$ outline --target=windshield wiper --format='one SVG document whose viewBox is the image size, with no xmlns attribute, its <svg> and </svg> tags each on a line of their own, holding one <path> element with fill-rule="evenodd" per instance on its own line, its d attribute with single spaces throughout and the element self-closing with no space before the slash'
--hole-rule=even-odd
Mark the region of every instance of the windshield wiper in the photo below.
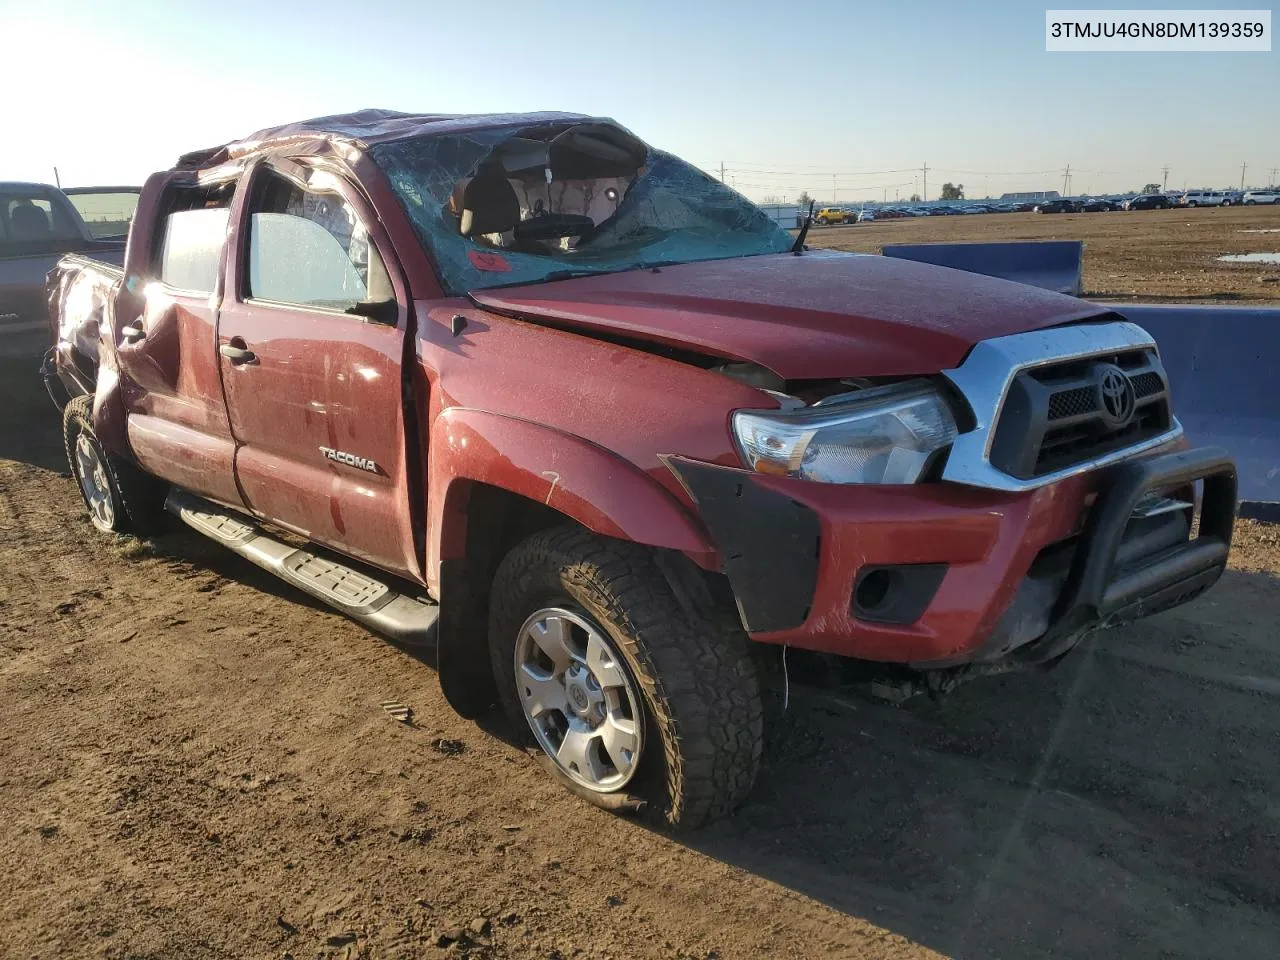
<svg viewBox="0 0 1280 960">
<path fill-rule="evenodd" d="M 583 277 L 596 276 L 615 271 L 603 270 L 571 269 L 562 269 L 547 273 L 540 279 L 543 281 L 553 281 Z M 529 281 L 522 281 L 526 283 Z"/>
<path fill-rule="evenodd" d="M 791 251 L 794 254 L 798 255 L 804 250 L 804 243 L 813 220 L 813 213 L 815 201 L 811 200 L 807 216 L 800 229 Z"/>
</svg>

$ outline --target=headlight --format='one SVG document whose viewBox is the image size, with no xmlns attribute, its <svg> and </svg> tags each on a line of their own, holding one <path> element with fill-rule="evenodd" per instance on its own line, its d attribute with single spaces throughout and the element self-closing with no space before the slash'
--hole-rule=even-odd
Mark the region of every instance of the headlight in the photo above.
<svg viewBox="0 0 1280 960">
<path fill-rule="evenodd" d="M 928 382 L 913 382 L 865 390 L 844 399 L 822 403 L 797 411 L 770 411 L 744 410 L 733 413 L 733 427 L 745 464 L 759 472 L 829 483 L 909 484 L 917 481 L 934 453 L 948 446 L 958 434 L 955 422 L 944 400 Z"/>
</svg>

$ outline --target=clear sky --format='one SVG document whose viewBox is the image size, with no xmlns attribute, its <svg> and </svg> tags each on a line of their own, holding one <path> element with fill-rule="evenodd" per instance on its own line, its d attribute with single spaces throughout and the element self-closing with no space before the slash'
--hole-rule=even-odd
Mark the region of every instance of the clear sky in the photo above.
<svg viewBox="0 0 1280 960">
<path fill-rule="evenodd" d="M 65 185 L 136 183 L 186 151 L 242 136 L 266 125 L 369 106 L 445 113 L 553 109 L 612 116 L 649 141 L 719 173 L 753 199 L 809 193 L 827 200 L 835 183 L 840 201 L 904 197 L 919 189 L 920 167 L 927 162 L 931 198 L 945 180 L 964 182 L 968 196 L 1063 187 L 1063 168 L 1071 164 L 1071 193 L 1138 190 L 1169 165 L 1168 187 L 1238 185 L 1244 161 L 1246 184 L 1265 185 L 1280 162 L 1280 52 L 1236 54 L 1049 54 L 1044 51 L 1045 3 L 833 0 L 813 3 L 702 0 L 572 3 L 489 0 L 403 3 L 270 0 L 191 3 L 184 0 L 0 0 L 0 88 L 0 179 L 52 180 L 55 163 Z"/>
</svg>

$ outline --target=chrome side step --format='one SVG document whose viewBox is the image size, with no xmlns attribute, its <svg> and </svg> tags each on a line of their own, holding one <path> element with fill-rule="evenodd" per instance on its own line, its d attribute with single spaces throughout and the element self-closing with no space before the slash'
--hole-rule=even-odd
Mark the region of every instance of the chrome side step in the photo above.
<svg viewBox="0 0 1280 960">
<path fill-rule="evenodd" d="M 435 644 L 435 628 L 439 607 L 396 591 L 381 581 L 306 549 L 294 547 L 272 537 L 253 521 L 187 492 L 174 489 L 167 498 L 165 508 L 198 532 L 230 549 L 260 567 L 378 632 L 406 645 L 431 646 Z"/>
</svg>

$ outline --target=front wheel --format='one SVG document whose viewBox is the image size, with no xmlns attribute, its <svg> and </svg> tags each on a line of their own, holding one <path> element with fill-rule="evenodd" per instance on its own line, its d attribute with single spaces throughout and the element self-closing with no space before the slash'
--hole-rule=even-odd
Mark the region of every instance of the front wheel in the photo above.
<svg viewBox="0 0 1280 960">
<path fill-rule="evenodd" d="M 154 526 L 162 512 L 163 484 L 145 474 L 130 462 L 115 455 L 104 448 L 94 432 L 92 417 L 93 396 L 81 396 L 71 401 L 64 409 L 63 423 L 65 447 L 71 472 L 76 481 L 92 522 L 100 531 L 111 533 L 142 533 Z"/>
<path fill-rule="evenodd" d="M 491 592 L 489 641 L 491 660 L 502 704 L 513 724 L 528 734 L 546 770 L 574 794 L 606 809 L 638 811 L 672 826 L 692 829 L 730 814 L 752 789 L 764 743 L 760 685 L 742 631 L 720 628 L 683 609 L 648 548 L 591 534 L 576 528 L 558 528 L 537 534 L 515 547 L 500 564 Z"/>
<path fill-rule="evenodd" d="M 1252 200 L 1247 200 L 1243 201 L 1244 205 L 1256 205 L 1256 201 Z"/>
</svg>

